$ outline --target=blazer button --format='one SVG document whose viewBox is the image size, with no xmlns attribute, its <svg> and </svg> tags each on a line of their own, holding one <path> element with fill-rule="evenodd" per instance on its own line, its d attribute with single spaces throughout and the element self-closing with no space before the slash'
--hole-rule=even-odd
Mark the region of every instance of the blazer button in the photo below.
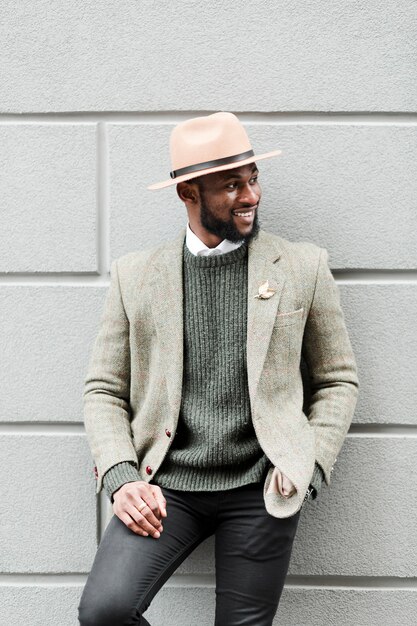
<svg viewBox="0 0 417 626">
<path fill-rule="evenodd" d="M 151 474 L 152 473 L 152 469 L 149 465 L 147 466 L 146 467 L 146 472 L 147 474 Z"/>
<path fill-rule="evenodd" d="M 167 429 L 165 429 L 166 435 L 169 437 L 171 437 L 171 432 Z"/>
<path fill-rule="evenodd" d="M 98 477 L 98 473 L 97 468 L 95 465 L 93 470 L 96 478 L 97 479 Z"/>
</svg>

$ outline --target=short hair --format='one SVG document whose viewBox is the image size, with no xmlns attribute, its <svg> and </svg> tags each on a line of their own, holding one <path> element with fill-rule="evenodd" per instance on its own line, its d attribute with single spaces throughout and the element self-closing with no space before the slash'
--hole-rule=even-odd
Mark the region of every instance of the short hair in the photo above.
<svg viewBox="0 0 417 626">
<path fill-rule="evenodd" d="M 191 184 L 196 184 L 198 188 L 200 193 L 204 192 L 205 188 L 205 185 L 203 179 L 204 179 L 204 175 L 200 175 L 202 176 L 195 177 L 184 182 Z"/>
</svg>

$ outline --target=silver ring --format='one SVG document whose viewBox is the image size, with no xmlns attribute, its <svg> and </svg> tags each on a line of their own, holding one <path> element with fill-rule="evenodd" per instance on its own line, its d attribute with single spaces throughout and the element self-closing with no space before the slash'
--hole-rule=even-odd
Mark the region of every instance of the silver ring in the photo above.
<svg viewBox="0 0 417 626">
<path fill-rule="evenodd" d="M 143 502 L 143 505 L 138 509 L 140 513 L 141 511 L 141 510 L 147 506 L 147 503 L 145 502 Z"/>
</svg>

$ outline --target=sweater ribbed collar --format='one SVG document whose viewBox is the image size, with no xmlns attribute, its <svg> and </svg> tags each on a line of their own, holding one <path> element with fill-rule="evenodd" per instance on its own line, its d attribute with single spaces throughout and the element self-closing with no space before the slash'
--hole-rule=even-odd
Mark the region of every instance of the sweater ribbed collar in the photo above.
<svg viewBox="0 0 417 626">
<path fill-rule="evenodd" d="M 238 262 L 247 256 L 247 243 L 243 242 L 239 247 L 231 251 L 216 255 L 202 256 L 194 255 L 188 248 L 184 240 L 183 251 L 183 258 L 184 262 L 188 267 L 197 269 L 214 268 Z"/>
</svg>

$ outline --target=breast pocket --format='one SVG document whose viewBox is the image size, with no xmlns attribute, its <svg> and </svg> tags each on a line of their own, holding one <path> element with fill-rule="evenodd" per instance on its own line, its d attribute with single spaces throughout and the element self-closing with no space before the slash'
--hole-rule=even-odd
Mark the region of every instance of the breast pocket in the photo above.
<svg viewBox="0 0 417 626">
<path fill-rule="evenodd" d="M 303 335 L 303 317 L 304 307 L 299 308 L 291 311 L 278 313 L 274 322 L 273 331 L 271 341 L 271 350 L 277 358 L 280 357 L 284 359 L 286 376 L 291 379 L 296 380 L 300 366 L 301 351 Z"/>
<path fill-rule="evenodd" d="M 283 312 L 277 313 L 274 323 L 274 327 L 281 327 L 295 324 L 302 320 L 303 315 L 304 307 L 291 311 L 287 312 Z"/>
</svg>

